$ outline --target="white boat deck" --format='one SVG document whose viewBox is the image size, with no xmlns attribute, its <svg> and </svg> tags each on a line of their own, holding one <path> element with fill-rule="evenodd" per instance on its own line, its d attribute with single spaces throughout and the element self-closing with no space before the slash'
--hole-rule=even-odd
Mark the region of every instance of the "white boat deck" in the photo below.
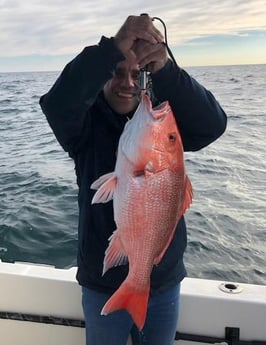
<svg viewBox="0 0 266 345">
<path fill-rule="evenodd" d="M 246 284 L 241 284 L 200 279 L 186 278 L 182 284 L 181 293 L 180 318 L 178 326 L 178 332 L 185 334 L 199 335 L 214 338 L 225 339 L 225 327 L 239 328 L 241 341 L 251 342 L 257 341 L 261 344 L 266 345 L 266 286 Z M 12 264 L 0 262 L 0 313 L 7 312 L 13 314 L 39 315 L 49 317 L 77 320 L 83 320 L 80 289 L 75 279 L 76 267 L 66 270 L 56 269 L 52 267 L 20 263 Z M 84 328 L 43 323 L 0 318 L 0 344 L 7 345 L 74 345 L 85 344 Z M 179 340 L 174 344 L 183 345 L 196 345 L 197 341 L 189 341 Z M 197 344 L 204 344 L 202 341 Z M 225 285 L 229 286 L 228 290 Z"/>
</svg>

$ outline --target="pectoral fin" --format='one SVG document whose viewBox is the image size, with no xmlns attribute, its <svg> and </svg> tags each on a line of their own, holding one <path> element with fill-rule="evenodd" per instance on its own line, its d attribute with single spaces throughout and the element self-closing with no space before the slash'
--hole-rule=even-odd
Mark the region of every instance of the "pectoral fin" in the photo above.
<svg viewBox="0 0 266 345">
<path fill-rule="evenodd" d="M 114 173 L 109 173 L 102 176 L 91 184 L 91 189 L 97 189 L 97 191 L 94 196 L 91 203 L 93 204 L 98 203 L 106 203 L 111 200 L 113 199 L 113 194 L 116 187 L 117 179 L 117 178 Z"/>
</svg>

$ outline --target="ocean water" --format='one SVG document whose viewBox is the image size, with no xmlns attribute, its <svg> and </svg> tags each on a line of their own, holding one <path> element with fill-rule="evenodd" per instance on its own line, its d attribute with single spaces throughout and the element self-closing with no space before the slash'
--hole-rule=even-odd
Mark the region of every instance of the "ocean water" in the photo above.
<svg viewBox="0 0 266 345">
<path fill-rule="evenodd" d="M 188 276 L 193 277 L 259 284 L 266 284 L 266 216 L 266 112 L 265 108 L 266 92 L 266 65 L 242 65 L 238 66 L 194 67 L 185 69 L 207 88 L 212 91 L 228 115 L 228 125 L 226 133 L 217 141 L 201 151 L 185 154 L 187 171 L 194 188 L 194 201 L 186 216 L 188 231 L 188 246 L 185 257 Z M 20 73 L 0 73 L 0 260 L 7 262 L 20 261 L 53 265 L 62 268 L 67 268 L 76 264 L 78 210 L 77 205 L 77 189 L 73 163 L 57 142 L 38 105 L 39 97 L 51 87 L 60 72 Z"/>
</svg>

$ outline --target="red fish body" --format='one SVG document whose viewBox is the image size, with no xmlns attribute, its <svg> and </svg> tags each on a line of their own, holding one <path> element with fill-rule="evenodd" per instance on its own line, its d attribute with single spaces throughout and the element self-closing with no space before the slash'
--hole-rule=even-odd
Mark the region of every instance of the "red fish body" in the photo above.
<svg viewBox="0 0 266 345">
<path fill-rule="evenodd" d="M 115 171 L 101 177 L 92 184 L 91 188 L 98 189 L 91 203 L 107 202 L 113 198 L 114 216 L 117 228 L 111 237 L 109 246 L 105 254 L 103 274 L 111 267 L 129 263 L 129 270 L 128 275 L 117 291 L 112 295 L 103 308 L 101 313 L 105 315 L 118 309 L 126 309 L 139 329 L 143 328 L 145 322 L 150 286 L 150 277 L 153 266 L 159 264 L 173 237 L 177 223 L 192 201 L 192 188 L 189 180 L 185 173 L 182 141 L 171 109 L 167 101 L 153 110 L 149 97 L 145 95 L 141 100 L 140 104 L 133 117 L 126 125 L 119 142 L 118 153 Z"/>
</svg>

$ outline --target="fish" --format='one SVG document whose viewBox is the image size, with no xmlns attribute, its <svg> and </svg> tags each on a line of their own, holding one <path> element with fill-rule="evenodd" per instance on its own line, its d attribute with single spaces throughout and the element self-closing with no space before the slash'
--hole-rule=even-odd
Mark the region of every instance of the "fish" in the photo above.
<svg viewBox="0 0 266 345">
<path fill-rule="evenodd" d="M 113 201 L 114 219 L 116 224 L 116 228 L 109 240 L 109 245 L 106 250 L 103 265 L 103 275 L 111 268 L 128 263 L 129 267 L 127 276 L 103 307 L 101 314 L 106 315 L 117 310 L 124 309 L 129 313 L 139 330 L 143 329 L 146 318 L 148 302 L 150 291 L 150 278 L 153 267 L 160 263 L 173 238 L 178 221 L 192 203 L 193 193 L 191 183 L 185 171 L 183 147 L 180 133 L 169 102 L 165 101 L 153 109 L 149 96 L 145 94 L 141 98 L 139 105 L 132 118 L 127 122 L 119 140 L 117 157 L 114 171 L 102 176 L 92 183 L 91 188 L 97 190 L 92 199 L 92 204 Z"/>
</svg>

